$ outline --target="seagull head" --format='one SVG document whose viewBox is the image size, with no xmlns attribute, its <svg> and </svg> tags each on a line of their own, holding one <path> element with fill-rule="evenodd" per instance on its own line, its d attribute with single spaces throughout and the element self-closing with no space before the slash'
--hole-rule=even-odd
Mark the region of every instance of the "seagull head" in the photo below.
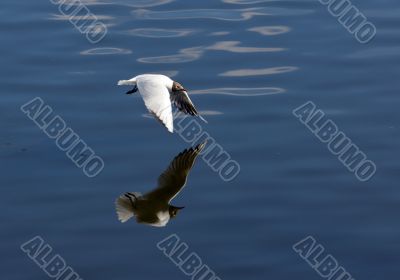
<svg viewBox="0 0 400 280">
<path fill-rule="evenodd" d="M 173 81 L 172 88 L 172 90 L 171 88 L 172 92 L 178 92 L 183 91 L 187 92 L 185 88 L 179 83 L 175 81 Z"/>
<path fill-rule="evenodd" d="M 177 215 L 180 210 L 186 208 L 184 207 L 178 207 L 170 205 L 169 208 L 169 213 L 171 218 L 173 218 Z"/>
</svg>

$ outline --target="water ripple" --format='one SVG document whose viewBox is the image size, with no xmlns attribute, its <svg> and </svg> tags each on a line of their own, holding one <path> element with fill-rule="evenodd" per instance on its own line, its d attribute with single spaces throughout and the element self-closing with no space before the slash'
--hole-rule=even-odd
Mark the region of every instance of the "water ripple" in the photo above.
<svg viewBox="0 0 400 280">
<path fill-rule="evenodd" d="M 126 0 L 81 0 L 82 3 L 87 6 L 89 5 L 110 4 L 126 6 L 134 7 L 139 8 L 152 7 L 162 5 L 164 5 L 172 2 L 176 0 L 130 0 L 128 4 Z M 65 3 L 67 3 L 70 5 L 79 5 L 80 1 L 72 0 L 65 0 L 64 4 Z"/>
<path fill-rule="evenodd" d="M 276 94 L 284 93 L 286 90 L 282 88 L 272 87 L 259 87 L 257 88 L 214 88 L 199 90 L 194 90 L 190 91 L 190 94 L 215 94 L 220 95 L 241 96 L 251 97 L 254 96 L 260 96 Z"/>
<path fill-rule="evenodd" d="M 176 0 L 130 0 L 129 2 L 129 6 L 138 7 L 151 7 L 155 6 L 164 5 L 172 2 Z M 120 1 L 125 4 L 127 2 L 125 1 Z M 113 0 L 109 2 L 115 2 L 115 0 Z"/>
<path fill-rule="evenodd" d="M 210 36 L 223 36 L 228 35 L 231 33 L 228 31 L 216 31 L 218 32 L 213 32 L 208 35 Z"/>
<path fill-rule="evenodd" d="M 219 74 L 219 76 L 236 77 L 254 76 L 265 75 L 269 75 L 285 73 L 294 71 L 298 69 L 297 67 L 291 66 L 284 66 L 282 67 L 277 67 L 258 69 L 241 69 L 228 71 L 223 73 Z"/>
<path fill-rule="evenodd" d="M 204 47 L 195 47 L 191 48 L 188 48 L 180 50 L 178 54 L 172 55 L 161 56 L 153 57 L 149 57 L 139 58 L 138 61 L 144 63 L 179 63 L 190 62 L 199 59 L 204 52 Z"/>
<path fill-rule="evenodd" d="M 50 17 L 47 19 L 53 20 L 68 21 L 72 21 L 76 22 L 84 20 L 93 20 L 91 21 L 98 20 L 105 21 L 109 20 L 113 20 L 116 18 L 115 17 L 104 15 L 95 15 L 91 14 L 87 15 L 70 15 L 54 14 L 50 14 Z"/>
<path fill-rule="evenodd" d="M 245 47 L 237 46 L 242 42 L 236 41 L 221 41 L 219 42 L 218 42 L 213 45 L 206 48 L 208 50 L 213 50 L 226 51 L 238 53 L 245 53 L 264 52 L 274 52 L 286 50 L 283 48 L 275 48 L 255 47 Z"/>
<path fill-rule="evenodd" d="M 199 59 L 205 52 L 209 50 L 218 51 L 225 51 L 237 53 L 244 53 L 267 52 L 276 52 L 286 50 L 283 48 L 273 48 L 249 47 L 237 46 L 241 43 L 238 41 L 221 41 L 209 46 L 201 46 L 183 49 L 178 52 L 178 54 L 168 55 L 163 56 L 149 57 L 139 58 L 138 61 L 144 63 L 181 63 L 190 62 Z"/>
<path fill-rule="evenodd" d="M 150 28 L 137 28 L 139 29 L 134 29 L 126 31 L 125 33 L 129 35 L 141 37 L 156 38 L 180 37 L 187 36 L 194 33 L 196 31 L 192 29 L 172 29 Z"/>
<path fill-rule="evenodd" d="M 139 19 L 162 20 L 192 19 L 197 18 L 213 19 L 229 21 L 241 21 L 248 20 L 255 16 L 263 16 L 267 15 L 272 16 L 298 15 L 307 14 L 313 11 L 309 10 L 290 9 L 270 7 L 254 7 L 256 8 L 238 9 L 201 9 L 183 10 L 161 11 L 154 11 L 142 9 L 132 11 L 132 14 Z"/>
<path fill-rule="evenodd" d="M 106 55 L 125 54 L 131 54 L 132 52 L 131 50 L 119 48 L 111 47 L 104 47 L 102 48 L 94 48 L 80 52 L 82 53 L 79 54 L 84 55 Z"/>
<path fill-rule="evenodd" d="M 111 16 L 103 15 L 96 15 L 92 14 L 86 15 L 71 15 L 53 14 L 49 14 L 51 15 L 47 18 L 50 20 L 60 21 L 64 21 L 79 22 L 79 23 L 92 21 L 90 22 L 101 21 L 107 28 L 111 28 L 111 27 L 116 25 L 116 18 Z"/>
<path fill-rule="evenodd" d="M 290 28 L 286 26 L 256 26 L 258 27 L 253 27 L 248 29 L 248 31 L 251 31 L 256 32 L 262 35 L 269 36 L 277 35 L 287 33 L 290 31 Z"/>
</svg>

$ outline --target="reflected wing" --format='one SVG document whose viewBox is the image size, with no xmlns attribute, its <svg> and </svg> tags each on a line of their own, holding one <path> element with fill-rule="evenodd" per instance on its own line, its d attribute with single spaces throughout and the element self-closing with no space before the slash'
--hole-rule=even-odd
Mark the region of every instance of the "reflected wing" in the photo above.
<svg viewBox="0 0 400 280">
<path fill-rule="evenodd" d="M 173 133 L 173 120 L 172 109 L 169 92 L 165 85 L 156 81 L 148 79 L 142 79 L 137 81 L 137 85 L 140 93 L 149 112 L 167 128 L 169 132 Z"/>
<path fill-rule="evenodd" d="M 156 199 L 170 202 L 180 191 L 184 186 L 186 182 L 189 173 L 194 163 L 196 158 L 203 149 L 206 143 L 205 143 L 200 144 L 194 148 L 187 149 L 182 152 L 174 158 L 167 169 L 159 176 L 158 181 L 158 188 L 147 195 Z"/>
<path fill-rule="evenodd" d="M 189 114 L 193 116 L 198 116 L 198 113 L 194 105 L 188 95 L 186 91 L 177 91 L 171 93 L 171 100 L 175 105 L 178 109 L 186 114 Z"/>
</svg>

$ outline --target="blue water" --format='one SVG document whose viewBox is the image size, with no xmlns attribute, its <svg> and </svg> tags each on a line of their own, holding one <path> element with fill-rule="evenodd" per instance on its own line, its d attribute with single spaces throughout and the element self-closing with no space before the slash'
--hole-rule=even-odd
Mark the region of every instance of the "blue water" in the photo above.
<svg viewBox="0 0 400 280">
<path fill-rule="evenodd" d="M 398 279 L 400 256 L 400 192 L 398 188 L 400 135 L 399 90 L 400 41 L 399 20 L 400 5 L 398 1 L 352 1 L 377 27 L 377 35 L 369 44 L 361 44 L 339 24 L 318 0 L 288 1 L 183 1 L 87 0 L 82 2 L 109 28 L 106 36 L 100 43 L 92 44 L 58 11 L 58 7 L 47 0 L 29 1 L 3 0 L 0 13 L 1 51 L 0 81 L 2 89 L 0 115 L 1 199 L 1 279 L 47 279 L 47 275 L 20 249 L 20 245 L 38 234 L 84 279 L 189 279 L 155 245 L 171 234 L 176 234 L 222 279 L 322 279 L 291 247 L 306 236 L 313 236 L 356 279 Z M 194 103 L 208 121 L 203 127 L 242 167 L 236 180 L 225 182 L 203 160 L 198 160 L 191 173 L 186 187 L 173 203 L 187 207 L 164 228 L 154 228 L 132 222 L 122 224 L 117 220 L 114 208 L 114 198 L 127 191 L 145 192 L 155 187 L 158 176 L 179 152 L 190 146 L 176 134 L 169 134 L 155 120 L 146 117 L 146 110 L 139 96 L 125 96 L 126 88 L 116 87 L 117 80 L 149 72 L 170 75 L 188 89 Z M 87 178 L 28 117 L 21 112 L 20 106 L 35 97 L 41 97 L 105 162 L 104 170 L 95 178 Z M 292 114 L 292 110 L 310 99 L 377 165 L 377 172 L 370 181 L 361 182 Z"/>
</svg>

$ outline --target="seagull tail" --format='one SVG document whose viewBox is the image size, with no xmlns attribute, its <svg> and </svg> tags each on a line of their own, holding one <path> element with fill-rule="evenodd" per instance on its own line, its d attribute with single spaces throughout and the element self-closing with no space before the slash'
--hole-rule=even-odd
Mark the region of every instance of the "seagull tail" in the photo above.
<svg viewBox="0 0 400 280">
<path fill-rule="evenodd" d="M 134 216 L 134 212 L 133 206 L 129 198 L 124 195 L 121 195 L 115 202 L 117 215 L 120 222 L 123 223 L 124 223 Z"/>
<path fill-rule="evenodd" d="M 118 81 L 118 84 L 119 86 L 124 85 L 136 85 L 136 78 L 133 78 L 129 80 L 122 80 Z"/>
</svg>

